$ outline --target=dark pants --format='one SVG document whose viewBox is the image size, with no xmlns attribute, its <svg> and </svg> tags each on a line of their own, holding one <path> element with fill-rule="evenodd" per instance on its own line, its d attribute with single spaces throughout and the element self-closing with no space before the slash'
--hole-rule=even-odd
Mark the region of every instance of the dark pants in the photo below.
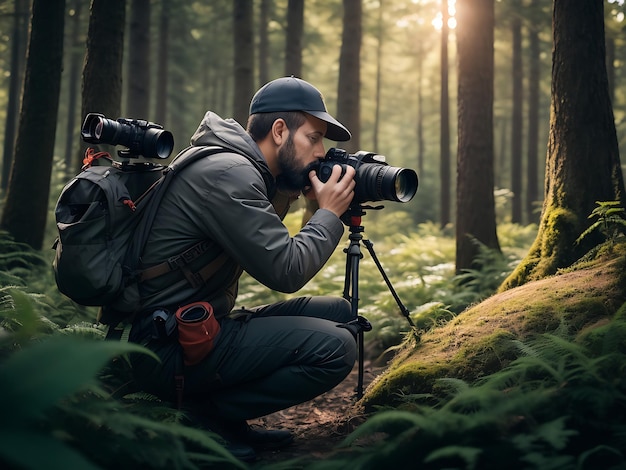
<svg viewBox="0 0 626 470">
<path fill-rule="evenodd" d="M 234 311 L 230 316 L 221 320 L 221 330 L 214 349 L 207 358 L 197 365 L 185 368 L 185 405 L 204 410 L 211 415 L 233 420 L 253 419 L 309 400 L 335 387 L 351 372 L 356 358 L 356 342 L 352 332 L 337 325 L 352 321 L 350 303 L 341 298 L 327 297 L 302 297 L 254 309 Z M 162 376 L 164 382 L 170 382 L 167 376 Z M 161 370 L 172 370 L 169 366 Z M 164 355 L 171 359 L 173 354 Z"/>
</svg>

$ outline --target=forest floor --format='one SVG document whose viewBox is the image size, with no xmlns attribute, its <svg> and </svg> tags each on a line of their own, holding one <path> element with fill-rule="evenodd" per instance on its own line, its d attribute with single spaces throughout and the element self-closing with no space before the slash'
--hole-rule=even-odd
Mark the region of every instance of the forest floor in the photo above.
<svg viewBox="0 0 626 470">
<path fill-rule="evenodd" d="M 278 451 L 258 453 L 259 458 L 253 467 L 271 468 L 272 463 L 282 463 L 296 459 L 302 459 L 299 464 L 295 462 L 293 468 L 302 468 L 313 461 L 323 460 L 333 454 L 336 447 L 360 424 L 364 421 L 364 416 L 356 414 L 355 409 L 356 390 L 358 382 L 358 362 L 352 371 L 344 381 L 330 391 L 310 401 L 249 422 L 252 426 L 259 425 L 269 429 L 285 429 L 291 431 L 294 436 L 294 443 L 288 447 Z M 385 368 L 372 366 L 365 360 L 363 377 L 364 389 Z"/>
</svg>

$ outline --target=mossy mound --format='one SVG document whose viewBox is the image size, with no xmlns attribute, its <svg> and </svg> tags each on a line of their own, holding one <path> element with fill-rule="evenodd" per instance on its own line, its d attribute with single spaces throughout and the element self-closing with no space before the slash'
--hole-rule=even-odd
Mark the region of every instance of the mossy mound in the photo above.
<svg viewBox="0 0 626 470">
<path fill-rule="evenodd" d="M 626 302 L 626 242 L 597 249 L 592 256 L 553 276 L 526 284 L 497 294 L 466 310 L 445 325 L 423 334 L 418 342 L 408 337 L 386 370 L 367 389 L 359 405 L 369 412 L 379 405 L 393 405 L 399 403 L 403 395 L 434 393 L 438 378 L 451 377 L 471 382 L 502 369 L 519 355 L 511 340 L 527 340 L 539 334 L 556 333 L 571 338 L 584 338 L 585 342 L 592 341 L 594 330 L 599 330 L 611 320 Z"/>
</svg>

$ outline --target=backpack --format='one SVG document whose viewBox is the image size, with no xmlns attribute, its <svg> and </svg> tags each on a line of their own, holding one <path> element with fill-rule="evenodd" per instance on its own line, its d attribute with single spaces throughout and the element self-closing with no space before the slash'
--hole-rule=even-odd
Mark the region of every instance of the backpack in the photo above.
<svg viewBox="0 0 626 470">
<path fill-rule="evenodd" d="M 191 147 L 183 150 L 167 166 L 151 163 L 121 163 L 113 160 L 108 153 L 88 149 L 82 171 L 65 185 L 56 204 L 55 213 L 58 235 L 53 247 L 55 254 L 53 268 L 57 287 L 65 295 L 80 305 L 91 306 L 110 306 L 115 313 L 99 318 L 99 322 L 113 326 L 141 309 L 139 283 L 175 269 L 182 268 L 205 251 L 209 242 L 203 241 L 179 256 L 184 261 L 177 264 L 165 262 L 144 271 L 139 269 L 140 257 L 148 237 L 161 200 L 173 178 L 186 166 L 199 159 L 225 150 L 220 147 Z M 203 270 L 206 277 L 212 275 L 226 259 L 224 254 Z M 110 164 L 95 164 L 107 159 Z"/>
</svg>

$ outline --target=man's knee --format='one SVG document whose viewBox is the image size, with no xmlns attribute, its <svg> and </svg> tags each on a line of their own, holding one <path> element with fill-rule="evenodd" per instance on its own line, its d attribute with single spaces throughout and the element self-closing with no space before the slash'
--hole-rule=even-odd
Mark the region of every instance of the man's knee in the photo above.
<svg viewBox="0 0 626 470">
<path fill-rule="evenodd" d="M 318 296 L 312 298 L 309 304 L 310 311 L 309 312 L 312 316 L 329 320 L 339 323 L 343 323 L 348 322 L 353 319 L 351 302 L 341 297 L 325 296 Z"/>
<path fill-rule="evenodd" d="M 341 347 L 337 349 L 340 353 L 341 361 L 343 364 L 342 370 L 346 370 L 346 375 L 351 371 L 355 363 L 357 355 L 357 346 L 356 339 L 349 330 L 341 327 L 341 325 L 336 325 L 336 337 L 341 343 Z"/>
</svg>

